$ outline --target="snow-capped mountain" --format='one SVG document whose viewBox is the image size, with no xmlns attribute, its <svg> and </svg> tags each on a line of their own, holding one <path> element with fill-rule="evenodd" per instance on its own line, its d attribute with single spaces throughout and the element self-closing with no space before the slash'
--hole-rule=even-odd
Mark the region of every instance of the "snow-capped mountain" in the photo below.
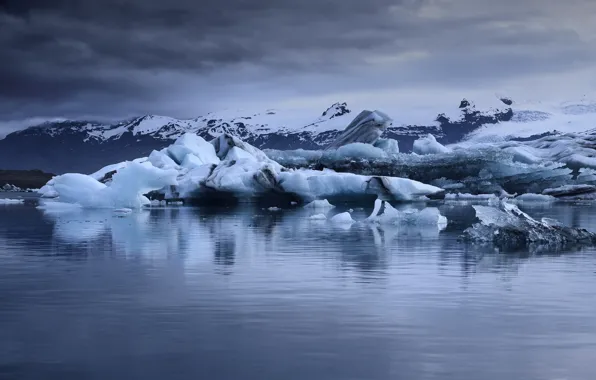
<svg viewBox="0 0 596 380">
<path fill-rule="evenodd" d="M 226 131 L 259 148 L 284 149 L 321 149 L 330 144 L 361 110 L 349 110 L 347 103 L 336 103 L 319 113 L 314 114 L 300 110 L 269 110 L 259 113 L 250 113 L 239 111 L 227 111 L 209 114 L 193 119 L 182 120 L 164 116 L 148 115 L 111 124 L 88 121 L 73 121 L 49 122 L 9 134 L 0 141 L 0 167 L 8 169 L 39 169 L 55 173 L 72 172 L 92 172 L 110 163 L 148 155 L 153 149 L 161 149 L 183 134 L 191 132 L 209 140 Z M 460 102 L 459 107 L 446 113 L 426 113 L 424 120 L 418 119 L 415 123 L 403 121 L 403 112 L 387 113 L 395 120 L 382 137 L 399 140 L 400 151 L 411 151 L 413 141 L 424 135 L 433 134 L 442 145 L 460 142 L 467 136 L 485 137 L 495 131 L 514 130 L 527 122 L 543 122 L 550 117 L 548 113 L 513 109 L 513 101 L 502 97 L 494 107 L 486 109 L 477 109 L 473 103 L 465 99 Z M 585 107 L 568 105 L 569 114 L 590 112 Z M 538 127 L 536 135 L 545 132 Z M 498 128 L 489 127 L 499 124 Z"/>
</svg>

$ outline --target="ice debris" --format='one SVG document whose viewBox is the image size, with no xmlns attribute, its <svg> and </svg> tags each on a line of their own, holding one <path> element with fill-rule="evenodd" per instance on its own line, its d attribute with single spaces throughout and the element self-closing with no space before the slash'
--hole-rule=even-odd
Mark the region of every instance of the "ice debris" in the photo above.
<svg viewBox="0 0 596 380">
<path fill-rule="evenodd" d="M 505 201 L 501 201 L 496 207 L 473 205 L 477 217 L 479 221 L 464 231 L 463 239 L 468 241 L 493 244 L 497 247 L 503 249 L 510 249 L 527 248 L 533 245 L 547 246 L 553 248 L 561 248 L 573 244 L 581 244 L 592 245 L 596 243 L 596 234 L 579 228 L 566 227 L 551 219 L 535 220 L 516 206 Z"/>
<path fill-rule="evenodd" d="M 14 199 L 4 198 L 0 198 L 0 205 L 11 205 L 24 204 L 24 199 Z"/>
<path fill-rule="evenodd" d="M 387 202 L 377 199 L 375 202 L 374 208 L 370 216 L 364 221 L 371 223 L 398 225 L 423 226 L 436 226 L 440 230 L 446 229 L 447 224 L 447 218 L 442 215 L 436 207 L 428 207 L 421 210 L 410 209 L 403 211 L 397 210 Z"/>
</svg>

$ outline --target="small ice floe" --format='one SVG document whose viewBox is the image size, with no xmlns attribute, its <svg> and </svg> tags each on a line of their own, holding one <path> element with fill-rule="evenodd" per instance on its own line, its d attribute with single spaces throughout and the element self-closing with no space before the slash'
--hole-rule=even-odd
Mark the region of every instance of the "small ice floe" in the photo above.
<svg viewBox="0 0 596 380">
<path fill-rule="evenodd" d="M 129 208 L 121 208 L 117 209 L 114 209 L 113 212 L 114 215 L 121 217 L 131 214 L 133 210 Z"/>
<path fill-rule="evenodd" d="M 308 218 L 310 220 L 317 221 L 326 220 L 327 218 L 325 214 L 320 213 L 318 214 L 313 215 Z"/>
<path fill-rule="evenodd" d="M 526 193 L 518 196 L 510 200 L 512 202 L 518 202 L 541 203 L 548 203 L 556 201 L 556 198 L 552 196 L 548 195 L 530 193 Z"/>
<path fill-rule="evenodd" d="M 1 198 L 0 201 L 0 205 L 15 205 L 24 204 L 24 199 L 17 199 Z"/>
<path fill-rule="evenodd" d="M 371 223 L 377 223 L 387 225 L 399 225 L 422 226 L 436 226 L 440 232 L 447 227 L 447 218 L 441 214 L 437 208 L 433 207 L 428 207 L 421 210 L 411 209 L 403 211 L 400 211 L 391 206 L 388 202 L 377 199 L 375 202 L 374 208 L 370 216 L 364 221 Z"/>
<path fill-rule="evenodd" d="M 352 218 L 350 214 L 351 213 L 345 212 L 333 216 L 330 220 L 331 222 L 335 224 L 345 224 L 343 225 L 351 224 L 355 222 Z"/>
<path fill-rule="evenodd" d="M 336 207 L 328 202 L 327 198 L 322 200 L 315 200 L 311 202 L 304 206 L 304 208 L 309 209 L 331 209 Z"/>
</svg>

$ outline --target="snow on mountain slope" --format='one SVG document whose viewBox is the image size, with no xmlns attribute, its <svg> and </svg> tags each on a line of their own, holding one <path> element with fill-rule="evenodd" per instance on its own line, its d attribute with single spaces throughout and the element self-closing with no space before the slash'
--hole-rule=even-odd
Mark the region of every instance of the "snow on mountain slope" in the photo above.
<svg viewBox="0 0 596 380">
<path fill-rule="evenodd" d="M 560 104 L 526 103 L 512 103 L 513 117 L 508 121 L 504 121 L 496 125 L 485 125 L 471 132 L 465 139 L 470 142 L 490 142 L 513 139 L 524 139 L 547 134 L 570 133 L 577 133 L 587 131 L 596 128 L 596 101 L 583 100 L 578 102 L 568 102 Z"/>
<path fill-rule="evenodd" d="M 240 110 L 228 110 L 211 113 L 197 118 L 182 120 L 165 116 L 149 115 L 121 121 L 113 124 L 89 121 L 70 121 L 48 122 L 12 133 L 0 140 L 0 162 L 6 169 L 39 169 L 56 173 L 71 172 L 91 173 L 111 162 L 128 160 L 141 156 L 146 156 L 153 150 L 160 150 L 185 133 L 194 133 L 209 141 L 223 133 L 233 135 L 256 147 L 279 150 L 296 149 L 316 150 L 325 148 L 340 135 L 361 110 L 350 110 L 346 103 L 336 103 L 324 110 L 301 109 L 269 110 L 254 113 Z M 518 103 L 502 96 L 476 103 L 464 99 L 445 110 L 426 105 L 379 110 L 388 114 L 393 121 L 381 137 L 398 140 L 400 152 L 411 152 L 415 139 L 431 134 L 443 145 L 535 138 L 559 132 L 579 132 L 596 128 L 596 102 L 583 101 L 552 105 L 537 103 Z"/>
</svg>

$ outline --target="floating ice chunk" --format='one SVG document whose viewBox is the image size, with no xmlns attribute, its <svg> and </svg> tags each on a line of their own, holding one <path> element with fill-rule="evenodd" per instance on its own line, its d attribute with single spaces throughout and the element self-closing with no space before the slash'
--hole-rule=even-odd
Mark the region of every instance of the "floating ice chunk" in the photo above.
<svg viewBox="0 0 596 380">
<path fill-rule="evenodd" d="M 313 215 L 308 218 L 310 220 L 320 221 L 321 220 L 326 220 L 327 218 L 325 214 L 320 213 L 318 214 Z"/>
<path fill-rule="evenodd" d="M 413 143 L 413 152 L 420 155 L 447 153 L 451 151 L 450 149 L 437 142 L 435 137 L 431 133 L 425 137 L 418 139 Z"/>
<path fill-rule="evenodd" d="M 545 195 L 549 195 L 557 198 L 564 197 L 571 197 L 584 196 L 590 194 L 596 193 L 596 186 L 590 185 L 566 185 L 555 188 L 549 188 L 544 190 L 543 193 Z"/>
<path fill-rule="evenodd" d="M 539 194 L 527 193 L 528 194 L 523 194 L 514 198 L 510 201 L 521 202 L 552 202 L 556 201 L 556 198 L 552 196 L 548 195 Z"/>
<path fill-rule="evenodd" d="M 152 166 L 139 163 L 132 162 L 127 166 L 121 169 L 113 175 L 110 185 L 103 184 L 90 176 L 76 173 L 68 173 L 54 178 L 46 185 L 58 194 L 59 202 L 75 203 L 88 208 L 137 208 L 151 202 L 143 195 L 154 190 L 159 190 L 169 185 L 176 185 L 177 170 L 163 170 Z"/>
<path fill-rule="evenodd" d="M 479 222 L 464 231 L 464 239 L 477 242 L 491 243 L 498 247 L 507 249 L 529 247 L 534 244 L 538 244 L 552 248 L 560 248 L 570 244 L 579 244 L 594 245 L 596 241 L 596 235 L 584 229 L 566 227 L 551 219 L 544 219 L 537 221 L 512 204 L 501 201 L 496 207 L 478 206 L 473 206 Z"/>
<path fill-rule="evenodd" d="M 270 207 L 266 210 L 273 212 L 278 212 L 282 210 L 281 208 L 277 207 Z"/>
<path fill-rule="evenodd" d="M 484 201 L 489 200 L 493 198 L 499 198 L 494 194 L 480 194 L 458 193 L 454 193 L 456 194 L 450 193 L 452 194 L 446 194 L 445 197 L 446 200 L 473 200 Z"/>
<path fill-rule="evenodd" d="M 113 212 L 114 214 L 122 216 L 127 215 L 132 213 L 132 209 L 128 208 L 121 208 L 119 209 L 114 209 Z"/>
<path fill-rule="evenodd" d="M 322 199 L 324 200 L 315 200 L 311 202 L 304 206 L 304 208 L 309 209 L 331 209 L 336 207 L 330 203 L 327 199 Z"/>
<path fill-rule="evenodd" d="M 345 158 L 345 157 L 361 159 L 383 159 L 388 157 L 388 154 L 383 150 L 372 145 L 363 143 L 353 143 L 345 145 L 338 148 L 335 153 L 336 158 Z"/>
<path fill-rule="evenodd" d="M 79 210 L 83 209 L 81 205 L 76 203 L 69 203 L 61 202 L 53 200 L 44 200 L 35 208 L 43 210 L 46 212 L 53 213 L 70 212 Z"/>
<path fill-rule="evenodd" d="M 330 220 L 331 222 L 337 224 L 351 224 L 355 222 L 352 218 L 350 213 L 346 212 L 344 212 L 333 216 Z"/>
<path fill-rule="evenodd" d="M 162 206 L 166 206 L 167 204 L 168 203 L 164 200 L 157 200 L 155 199 L 150 201 L 150 204 L 146 205 L 148 206 L 157 207 Z"/>
<path fill-rule="evenodd" d="M 404 178 L 390 177 L 365 176 L 348 173 L 337 173 L 333 171 L 297 170 L 279 173 L 279 185 L 286 192 L 293 193 L 305 199 L 311 199 L 337 197 L 357 197 L 365 195 L 376 195 L 380 197 L 404 201 L 411 201 L 425 196 L 443 192 L 440 188 Z"/>
<path fill-rule="evenodd" d="M 447 224 L 447 218 L 442 215 L 437 208 L 430 207 L 419 210 L 410 209 L 404 211 L 400 211 L 396 209 L 387 202 L 377 199 L 373 210 L 369 217 L 365 220 L 368 222 L 372 222 L 389 225 L 432 226 L 436 226 L 440 231 L 446 228 Z"/>
<path fill-rule="evenodd" d="M 16 199 L 0 198 L 0 205 L 13 205 L 24 204 L 24 200 L 22 199 Z"/>
<path fill-rule="evenodd" d="M 376 221 L 377 219 L 377 217 L 384 203 L 381 199 L 377 198 L 375 201 L 373 211 L 365 221 L 370 222 Z"/>
</svg>

